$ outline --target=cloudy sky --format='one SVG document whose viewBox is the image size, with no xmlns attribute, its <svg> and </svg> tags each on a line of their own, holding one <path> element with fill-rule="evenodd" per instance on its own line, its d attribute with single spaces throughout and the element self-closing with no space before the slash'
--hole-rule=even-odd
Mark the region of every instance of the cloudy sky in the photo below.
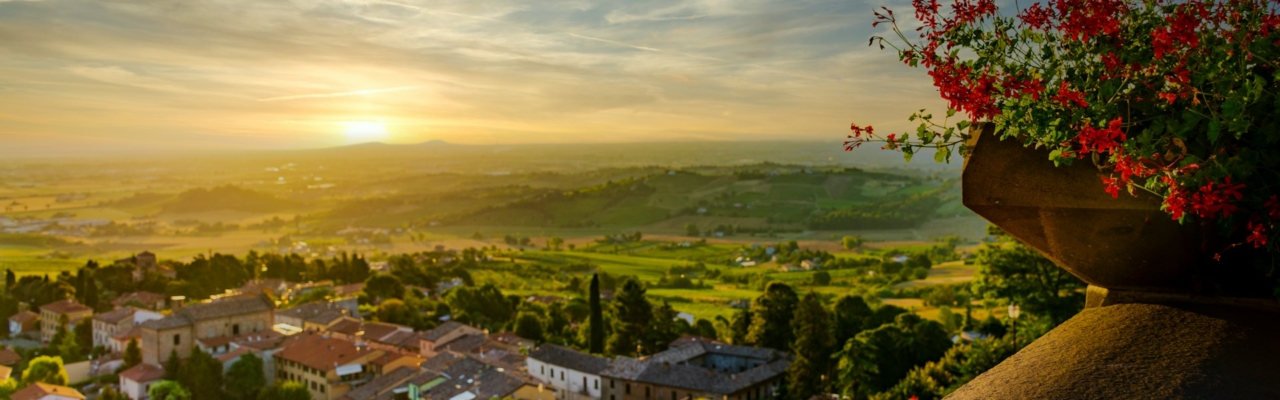
<svg viewBox="0 0 1280 400">
<path fill-rule="evenodd" d="M 52 149 L 295 148 L 332 146 L 367 140 L 410 143 L 437 139 L 462 143 L 609 142 L 687 140 L 841 140 L 851 121 L 901 128 L 912 109 L 941 106 L 922 71 L 901 67 L 893 53 L 868 46 L 873 10 L 882 0 L 637 0 L 615 1 L 553 0 L 376 1 L 372 0 L 0 0 L 0 149 L 38 153 Z M 910 16 L 906 0 L 887 4 Z"/>
</svg>

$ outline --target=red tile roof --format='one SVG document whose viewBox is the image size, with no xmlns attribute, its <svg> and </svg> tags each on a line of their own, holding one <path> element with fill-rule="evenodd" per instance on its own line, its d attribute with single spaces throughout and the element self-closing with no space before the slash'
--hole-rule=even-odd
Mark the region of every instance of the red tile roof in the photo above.
<svg viewBox="0 0 1280 400">
<path fill-rule="evenodd" d="M 74 389 L 64 386 L 52 385 L 41 383 L 35 383 L 27 387 L 12 394 L 11 400 L 38 400 L 49 395 L 55 395 L 79 399 L 85 399 L 84 395 Z"/>
<path fill-rule="evenodd" d="M 21 324 L 25 324 L 33 321 L 38 319 L 39 315 L 33 312 L 29 311 L 23 311 L 10 317 L 10 321 L 17 322 Z"/>
<path fill-rule="evenodd" d="M 141 363 L 124 371 L 120 372 L 119 377 L 140 383 L 144 383 L 164 379 L 165 371 L 160 367 L 144 363 Z"/>
<path fill-rule="evenodd" d="M 344 365 L 362 356 L 369 354 L 372 350 L 365 348 L 359 348 L 352 342 L 315 333 L 303 333 L 291 337 L 284 345 L 284 349 L 277 353 L 277 357 L 302 364 L 323 371 L 333 370 L 336 366 Z"/>
<path fill-rule="evenodd" d="M 145 306 L 149 306 L 158 303 L 162 305 L 167 298 L 164 295 L 151 292 L 141 291 L 126 294 L 119 297 L 112 301 L 112 304 L 117 307 L 128 304 L 132 301 Z"/>
<path fill-rule="evenodd" d="M 46 311 L 57 314 L 64 314 L 84 312 L 92 312 L 92 308 L 68 299 L 66 300 L 62 300 L 47 304 L 40 307 L 41 312 Z"/>
<path fill-rule="evenodd" d="M 20 362 L 22 358 L 20 355 L 13 350 L 9 349 L 0 350 L 0 365 L 13 366 Z"/>
</svg>

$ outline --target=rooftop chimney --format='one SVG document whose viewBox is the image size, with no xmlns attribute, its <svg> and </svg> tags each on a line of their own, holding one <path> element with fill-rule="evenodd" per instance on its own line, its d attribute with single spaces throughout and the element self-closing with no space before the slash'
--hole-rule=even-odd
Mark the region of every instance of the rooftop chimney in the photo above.
<svg viewBox="0 0 1280 400">
<path fill-rule="evenodd" d="M 186 298 L 185 296 L 172 296 L 170 299 L 170 307 L 174 313 L 175 312 L 180 311 L 184 307 Z"/>
</svg>

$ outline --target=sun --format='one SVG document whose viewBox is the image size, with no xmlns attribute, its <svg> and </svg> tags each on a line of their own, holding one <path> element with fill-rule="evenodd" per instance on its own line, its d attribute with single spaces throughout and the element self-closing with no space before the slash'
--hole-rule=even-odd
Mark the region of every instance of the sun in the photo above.
<svg viewBox="0 0 1280 400">
<path fill-rule="evenodd" d="M 385 140 L 389 135 L 384 123 L 372 121 L 352 121 L 343 123 L 344 128 L 343 133 L 346 136 L 348 143 L 361 143 Z"/>
</svg>

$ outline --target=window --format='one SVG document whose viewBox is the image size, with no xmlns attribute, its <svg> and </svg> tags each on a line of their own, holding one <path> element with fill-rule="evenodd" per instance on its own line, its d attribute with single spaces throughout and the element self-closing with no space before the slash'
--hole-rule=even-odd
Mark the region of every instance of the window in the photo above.
<svg viewBox="0 0 1280 400">
<path fill-rule="evenodd" d="M 610 387 L 611 389 L 615 388 L 615 380 L 611 379 L 610 380 Z"/>
<path fill-rule="evenodd" d="M 240 329 L 239 324 L 234 324 L 232 327 L 232 334 L 235 335 L 239 335 L 240 333 Z"/>
<path fill-rule="evenodd" d="M 562 370 L 560 374 L 561 380 L 564 381 L 565 379 L 565 374 L 563 370 Z"/>
<path fill-rule="evenodd" d="M 319 388 L 321 393 L 325 393 L 326 391 L 326 386 L 324 385 L 320 385 Z"/>
<path fill-rule="evenodd" d="M 673 390 L 671 393 L 671 398 L 672 400 L 676 400 L 677 398 L 677 391 Z"/>
<path fill-rule="evenodd" d="M 540 366 L 540 374 L 542 375 L 546 375 L 545 364 L 544 366 Z"/>
<path fill-rule="evenodd" d="M 586 376 L 585 376 L 583 376 L 583 384 L 582 386 L 585 390 L 588 386 L 587 384 L 588 380 Z"/>
<path fill-rule="evenodd" d="M 631 388 L 630 383 L 624 383 L 625 387 L 624 388 L 625 394 L 631 394 Z"/>
<path fill-rule="evenodd" d="M 173 337 L 173 343 L 175 346 L 180 344 L 181 343 L 180 334 L 175 334 Z"/>
<path fill-rule="evenodd" d="M 600 379 L 596 379 L 594 382 L 594 388 L 596 389 L 600 389 L 599 380 Z"/>
<path fill-rule="evenodd" d="M 649 398 L 650 396 L 650 388 L 651 387 L 647 386 L 645 388 L 645 398 Z"/>
</svg>

